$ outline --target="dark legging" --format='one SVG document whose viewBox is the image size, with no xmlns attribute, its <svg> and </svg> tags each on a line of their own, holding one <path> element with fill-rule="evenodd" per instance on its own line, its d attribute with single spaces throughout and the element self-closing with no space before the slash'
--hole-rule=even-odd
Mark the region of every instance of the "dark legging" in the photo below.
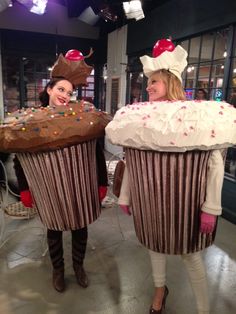
<svg viewBox="0 0 236 314">
<path fill-rule="evenodd" d="M 62 232 L 63 231 L 57 231 L 47 229 L 47 237 L 49 252 L 52 264 L 54 269 L 59 269 L 64 267 L 63 249 Z M 82 266 L 84 260 L 86 249 L 88 235 L 88 231 L 86 226 L 85 228 L 80 229 L 71 231 L 72 235 L 72 254 L 73 266 L 79 265 Z"/>
</svg>

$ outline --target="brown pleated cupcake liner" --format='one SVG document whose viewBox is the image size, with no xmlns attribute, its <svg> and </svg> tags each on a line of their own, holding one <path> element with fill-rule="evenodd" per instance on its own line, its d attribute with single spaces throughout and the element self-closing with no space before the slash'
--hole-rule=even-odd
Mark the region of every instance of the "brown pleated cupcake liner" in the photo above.
<svg viewBox="0 0 236 314">
<path fill-rule="evenodd" d="M 34 201 L 42 222 L 48 229 L 55 230 L 73 230 L 85 227 L 97 219 L 101 212 L 98 194 L 97 172 L 96 159 L 96 140 L 95 140 L 45 153 L 21 153 L 17 155 L 19 159 L 27 179 L 29 185 L 32 192 Z"/>
<path fill-rule="evenodd" d="M 136 233 L 139 240 L 144 246 L 154 251 L 167 254 L 183 254 L 192 253 L 203 249 L 211 245 L 216 234 L 202 235 L 199 230 L 200 226 L 200 210 L 205 198 L 206 190 L 207 164 L 211 151 L 191 151 L 183 153 L 158 152 L 154 151 L 144 151 L 128 148 L 126 151 L 126 162 L 130 177 L 131 196 L 133 217 Z"/>
</svg>

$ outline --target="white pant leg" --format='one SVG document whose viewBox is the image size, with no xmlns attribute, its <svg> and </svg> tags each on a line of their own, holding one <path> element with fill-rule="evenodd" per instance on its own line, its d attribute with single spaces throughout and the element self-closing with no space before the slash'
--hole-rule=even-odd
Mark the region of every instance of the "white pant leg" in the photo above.
<svg viewBox="0 0 236 314">
<path fill-rule="evenodd" d="M 182 259 L 186 266 L 191 282 L 191 283 L 196 299 L 198 311 L 198 314 L 209 314 L 209 304 L 208 291 L 206 274 L 204 264 L 200 252 L 196 252 L 196 253 L 181 255 Z"/>
<path fill-rule="evenodd" d="M 166 255 L 164 254 L 158 253 L 151 250 L 149 250 L 150 257 L 151 259 L 152 271 L 154 283 L 155 287 L 161 287 L 165 286 L 166 280 Z"/>
</svg>

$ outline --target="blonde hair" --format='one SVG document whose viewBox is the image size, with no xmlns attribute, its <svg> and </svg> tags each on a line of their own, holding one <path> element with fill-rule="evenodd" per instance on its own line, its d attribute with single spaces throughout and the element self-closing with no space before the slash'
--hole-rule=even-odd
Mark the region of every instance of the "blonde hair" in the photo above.
<svg viewBox="0 0 236 314">
<path fill-rule="evenodd" d="M 179 79 L 172 73 L 167 70 L 163 69 L 155 72 L 149 77 L 148 82 L 149 83 L 150 81 L 154 76 L 159 78 L 159 79 L 163 81 L 166 87 L 166 98 L 169 100 L 186 100 L 185 92 L 181 83 Z"/>
</svg>

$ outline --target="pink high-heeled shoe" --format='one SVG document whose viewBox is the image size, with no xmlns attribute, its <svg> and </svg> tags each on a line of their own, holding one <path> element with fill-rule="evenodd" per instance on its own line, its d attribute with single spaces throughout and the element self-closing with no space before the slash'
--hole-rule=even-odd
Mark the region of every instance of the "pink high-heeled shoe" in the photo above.
<svg viewBox="0 0 236 314">
<path fill-rule="evenodd" d="M 162 312 L 165 307 L 167 297 L 169 293 L 169 291 L 167 287 L 168 286 L 165 286 L 164 295 L 163 294 L 162 304 L 161 308 L 158 310 L 156 310 L 151 306 L 149 313 L 150 314 L 162 314 Z"/>
</svg>

